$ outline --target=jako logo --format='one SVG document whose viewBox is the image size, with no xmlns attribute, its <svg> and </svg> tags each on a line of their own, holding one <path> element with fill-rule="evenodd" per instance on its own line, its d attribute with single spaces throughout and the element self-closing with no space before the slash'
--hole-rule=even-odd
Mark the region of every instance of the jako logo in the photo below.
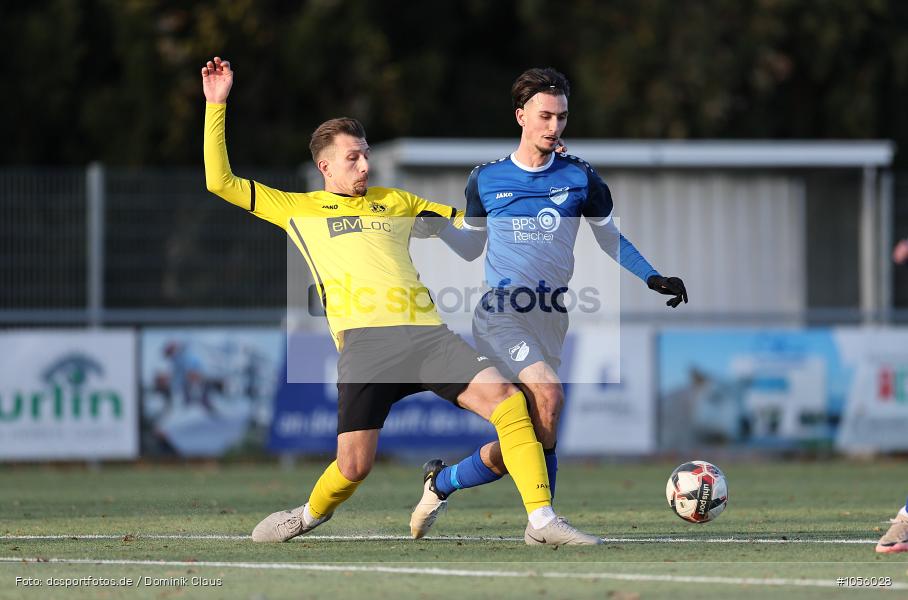
<svg viewBox="0 0 908 600">
<path fill-rule="evenodd" d="M 324 205 L 320 208 L 324 209 L 327 209 L 334 210 L 338 209 L 338 204 L 335 204 L 331 205 Z"/>
<path fill-rule="evenodd" d="M 45 389 L 25 391 L 17 390 L 4 403 L 4 398 L 0 397 L 0 422 L 11 422 L 23 419 L 30 419 L 34 421 L 54 420 L 61 421 L 65 419 L 78 420 L 85 418 L 93 420 L 100 418 L 102 410 L 107 405 L 106 412 L 118 419 L 123 416 L 122 398 L 114 390 L 95 389 L 89 386 L 89 379 L 94 375 L 101 377 L 104 373 L 101 364 L 85 354 L 69 354 L 56 361 L 41 374 L 46 385 Z"/>
<path fill-rule="evenodd" d="M 495 199 L 497 199 L 508 198 L 513 197 L 513 192 L 500 192 L 496 194 Z"/>
<path fill-rule="evenodd" d="M 365 220 L 361 217 L 333 217 L 326 219 L 330 237 L 334 237 L 349 233 L 369 231 L 374 232 L 384 232 L 389 233 L 392 231 L 390 222 L 384 219 L 378 218 L 367 219 Z"/>
<path fill-rule="evenodd" d="M 509 348 L 508 351 L 511 359 L 517 362 L 521 362 L 525 360 L 529 353 L 530 348 L 525 341 L 522 341 L 517 344 Z"/>
</svg>

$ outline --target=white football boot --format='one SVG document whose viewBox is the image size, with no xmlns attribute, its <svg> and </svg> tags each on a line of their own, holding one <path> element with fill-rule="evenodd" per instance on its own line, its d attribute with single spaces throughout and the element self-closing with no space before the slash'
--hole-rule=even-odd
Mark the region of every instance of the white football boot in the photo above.
<svg viewBox="0 0 908 600">
<path fill-rule="evenodd" d="M 877 553 L 887 553 L 908 552 L 908 513 L 903 507 L 892 521 L 890 528 L 880 539 L 875 549 Z"/>
<path fill-rule="evenodd" d="M 295 509 L 280 511 L 273 513 L 261 521 L 254 529 L 251 537 L 254 542 L 284 542 L 297 536 L 307 533 L 331 518 L 333 513 L 324 516 L 320 518 L 314 518 L 307 519 L 306 515 L 308 503 Z"/>
<path fill-rule="evenodd" d="M 411 534 L 414 539 L 419 539 L 425 536 L 440 514 L 447 510 L 447 496 L 436 490 L 436 479 L 439 472 L 446 467 L 445 463 L 439 459 L 433 459 L 424 464 L 423 486 L 424 490 L 423 495 L 411 514 L 410 525 Z"/>
<path fill-rule="evenodd" d="M 553 546 L 570 545 L 600 545 L 604 543 L 601 538 L 580 531 L 574 527 L 563 517 L 557 517 L 548 524 L 540 529 L 535 529 L 530 522 L 526 527 L 524 540 L 527 545 L 549 545 Z"/>
</svg>

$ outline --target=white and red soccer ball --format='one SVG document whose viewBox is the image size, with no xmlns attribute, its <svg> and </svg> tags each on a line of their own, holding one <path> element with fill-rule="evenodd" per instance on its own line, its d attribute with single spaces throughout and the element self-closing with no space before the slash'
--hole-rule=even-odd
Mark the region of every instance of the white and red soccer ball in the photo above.
<svg viewBox="0 0 908 600">
<path fill-rule="evenodd" d="M 678 466 L 669 477 L 666 487 L 666 497 L 673 512 L 681 518 L 691 523 L 705 523 L 716 519 L 725 509 L 728 499 L 728 491 L 726 479 L 721 470 L 711 463 L 703 461 L 690 461 Z"/>
</svg>

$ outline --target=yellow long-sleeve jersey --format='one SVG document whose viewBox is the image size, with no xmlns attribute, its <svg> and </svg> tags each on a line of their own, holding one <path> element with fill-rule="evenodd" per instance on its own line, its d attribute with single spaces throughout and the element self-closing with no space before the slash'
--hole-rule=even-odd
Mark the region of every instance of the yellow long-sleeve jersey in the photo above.
<svg viewBox="0 0 908 600">
<path fill-rule="evenodd" d="M 407 325 L 438 325 L 442 324 L 428 291 L 420 280 L 409 253 L 409 241 L 414 218 L 422 214 L 454 219 L 458 212 L 452 207 L 431 202 L 408 192 L 392 188 L 370 187 L 363 197 L 349 197 L 322 191 L 299 193 L 284 192 L 232 174 L 227 154 L 225 127 L 226 104 L 208 103 L 206 107 L 204 145 L 205 172 L 208 189 L 224 199 L 284 229 L 306 260 L 318 289 L 332 335 L 339 351 L 343 344 L 342 331 L 353 328 Z"/>
</svg>

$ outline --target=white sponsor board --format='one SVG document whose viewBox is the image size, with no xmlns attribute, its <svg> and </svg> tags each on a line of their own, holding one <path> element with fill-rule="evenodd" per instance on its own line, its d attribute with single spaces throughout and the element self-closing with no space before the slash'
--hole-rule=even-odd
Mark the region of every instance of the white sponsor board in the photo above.
<svg viewBox="0 0 908 600">
<path fill-rule="evenodd" d="M 636 455 L 652 453 L 656 449 L 654 369 L 654 331 L 648 327 L 622 326 L 620 330 L 620 355 L 602 349 L 601 340 L 608 334 L 595 328 L 586 328 L 580 333 L 570 362 L 571 372 L 565 376 L 565 381 L 597 381 L 607 382 L 619 380 L 616 371 L 620 370 L 620 383 L 572 383 L 567 386 L 565 406 L 561 418 L 558 445 L 559 455 Z"/>
<path fill-rule="evenodd" d="M 908 450 L 908 329 L 835 329 L 834 334 L 845 366 L 854 370 L 844 411 L 836 440 L 836 447 L 847 452 L 902 451 Z"/>
<path fill-rule="evenodd" d="M 132 330 L 42 330 L 38 331 L 14 331 L 0 333 L 0 346 L 3 358 L 0 362 L 0 461 L 41 460 L 130 459 L 138 456 L 138 418 L 136 390 L 135 354 L 136 338 Z"/>
</svg>

